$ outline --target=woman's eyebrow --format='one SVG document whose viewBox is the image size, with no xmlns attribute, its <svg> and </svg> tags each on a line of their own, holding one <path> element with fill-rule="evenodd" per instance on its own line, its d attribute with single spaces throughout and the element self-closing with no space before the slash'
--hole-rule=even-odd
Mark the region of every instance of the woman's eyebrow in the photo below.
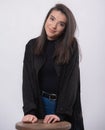
<svg viewBox="0 0 105 130">
<path fill-rule="evenodd" d="M 62 21 L 58 21 L 61 23 L 66 24 L 66 22 Z M 53 15 L 52 15 L 49 16 L 53 18 L 56 19 Z"/>
<path fill-rule="evenodd" d="M 50 15 L 50 17 L 52 17 L 56 19 L 53 15 Z"/>
</svg>

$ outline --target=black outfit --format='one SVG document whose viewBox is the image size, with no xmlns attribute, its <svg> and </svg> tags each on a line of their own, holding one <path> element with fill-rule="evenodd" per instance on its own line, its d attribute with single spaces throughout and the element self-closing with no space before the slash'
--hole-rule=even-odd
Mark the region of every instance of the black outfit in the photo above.
<svg viewBox="0 0 105 130">
<path fill-rule="evenodd" d="M 56 71 L 54 67 L 54 58 L 53 60 L 54 52 L 56 43 L 55 39 L 54 41 L 46 40 L 46 44 L 45 53 L 46 61 L 43 66 L 39 72 L 39 83 L 40 89 L 48 93 L 52 93 L 55 94 L 57 93 L 58 83 L 58 77 Z"/>
<path fill-rule="evenodd" d="M 56 110 L 55 114 L 59 116 L 60 117 L 64 117 L 61 119 L 68 121 L 72 123 L 72 130 L 84 130 L 82 114 L 81 106 L 80 93 L 80 77 L 79 66 L 79 62 L 78 45 L 76 41 L 72 46 L 71 48 L 72 50 L 72 54 L 68 64 L 60 65 L 57 64 L 53 62 L 53 66 L 51 67 L 54 67 L 52 74 L 53 72 L 55 76 L 54 70 L 56 72 L 57 78 L 56 85 L 57 83 L 57 92 L 56 90 L 57 96 L 57 103 Z M 43 70 L 46 65 L 45 66 L 46 60 L 46 51 L 41 55 L 39 56 L 35 55 L 34 50 L 35 45 L 36 43 L 36 39 L 31 39 L 26 46 L 24 61 L 23 72 L 23 99 L 24 107 L 23 105 L 24 114 L 31 114 L 35 115 L 39 118 L 44 118 L 44 114 L 45 116 L 43 105 L 41 99 L 41 92 L 40 85 L 39 81 L 42 79 L 39 79 L 40 72 L 45 70 Z M 44 72 L 40 73 L 43 74 Z"/>
</svg>

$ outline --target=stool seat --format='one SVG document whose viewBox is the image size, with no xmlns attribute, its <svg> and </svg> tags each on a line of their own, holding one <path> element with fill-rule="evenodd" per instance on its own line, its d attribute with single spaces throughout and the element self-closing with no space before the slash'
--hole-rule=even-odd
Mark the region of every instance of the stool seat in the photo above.
<svg viewBox="0 0 105 130">
<path fill-rule="evenodd" d="M 69 130 L 71 127 L 71 123 L 67 122 L 68 121 L 64 121 L 53 123 L 48 123 L 50 124 L 43 123 L 43 120 L 38 120 L 38 122 L 34 123 L 29 123 L 17 122 L 15 127 L 16 127 L 17 130 Z"/>
</svg>

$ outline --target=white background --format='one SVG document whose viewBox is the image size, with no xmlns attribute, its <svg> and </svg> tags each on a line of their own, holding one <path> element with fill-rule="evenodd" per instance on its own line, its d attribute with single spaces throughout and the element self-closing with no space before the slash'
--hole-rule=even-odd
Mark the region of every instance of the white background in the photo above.
<svg viewBox="0 0 105 130">
<path fill-rule="evenodd" d="M 105 130 L 105 71 L 105 15 L 105 0 L 47 0 L 0 0 L 0 130 L 14 130 L 16 122 L 20 121 L 23 115 L 22 106 L 22 70 L 24 51 L 26 43 L 32 38 L 36 37 L 40 34 L 44 19 L 46 15 L 50 8 L 56 4 L 56 3 L 61 2 L 67 5 L 71 9 L 74 14 L 77 21 L 78 29 L 76 34 L 81 48 L 82 54 L 82 61 L 80 62 L 81 74 L 81 93 L 83 113 L 84 120 L 85 130 Z"/>
</svg>

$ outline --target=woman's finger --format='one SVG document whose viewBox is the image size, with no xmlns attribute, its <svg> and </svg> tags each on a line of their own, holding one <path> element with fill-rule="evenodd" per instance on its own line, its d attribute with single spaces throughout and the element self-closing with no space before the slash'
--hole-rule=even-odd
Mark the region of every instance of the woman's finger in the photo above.
<svg viewBox="0 0 105 130">
<path fill-rule="evenodd" d="M 54 119 L 54 117 L 53 116 L 49 116 L 48 121 L 47 119 L 47 123 L 51 123 Z"/>
<path fill-rule="evenodd" d="M 50 115 L 46 115 L 43 121 L 45 123 L 47 123 L 49 116 Z"/>
<path fill-rule="evenodd" d="M 38 121 L 38 120 L 35 116 L 32 121 L 32 123 L 34 123 Z"/>
<path fill-rule="evenodd" d="M 33 115 L 25 115 L 22 120 L 22 122 L 32 122 L 32 123 L 37 121 L 37 117 Z"/>
<path fill-rule="evenodd" d="M 60 121 L 60 118 L 57 118 L 53 119 L 52 123 L 54 123 Z"/>
<path fill-rule="evenodd" d="M 43 122 L 46 123 L 55 123 L 56 121 L 60 121 L 60 118 L 58 116 L 54 115 L 49 115 L 45 116 L 45 117 Z"/>
</svg>

